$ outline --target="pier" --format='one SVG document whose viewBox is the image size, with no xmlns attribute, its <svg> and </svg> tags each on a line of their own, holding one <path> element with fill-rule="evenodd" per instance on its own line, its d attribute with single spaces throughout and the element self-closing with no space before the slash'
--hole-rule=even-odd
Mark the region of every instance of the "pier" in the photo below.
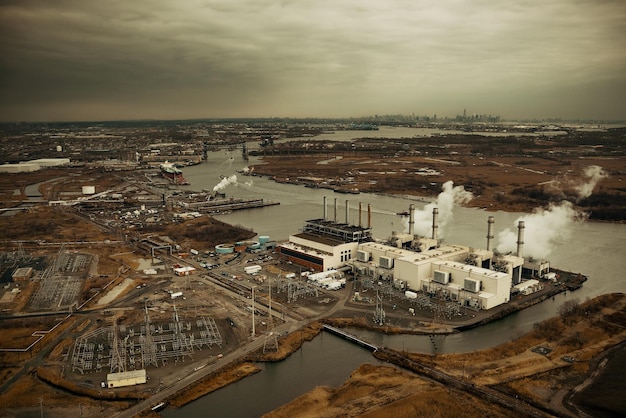
<svg viewBox="0 0 626 418">
<path fill-rule="evenodd" d="M 327 324 L 323 324 L 323 329 L 333 334 L 341 337 L 347 340 L 357 344 L 368 349 L 373 352 L 376 352 L 379 348 L 377 346 L 363 340 L 338 328 L 331 326 Z"/>
<path fill-rule="evenodd" d="M 188 203 L 184 203 L 183 206 L 187 208 L 193 208 L 196 210 L 209 213 L 219 213 L 245 209 L 264 207 L 268 206 L 279 205 L 279 202 L 266 201 L 263 199 L 234 199 L 225 199 Z"/>
</svg>

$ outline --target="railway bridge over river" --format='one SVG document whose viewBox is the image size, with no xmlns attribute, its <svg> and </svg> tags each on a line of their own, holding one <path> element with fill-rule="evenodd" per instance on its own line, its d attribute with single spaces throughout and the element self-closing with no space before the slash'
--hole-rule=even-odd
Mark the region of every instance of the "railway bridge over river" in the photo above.
<svg viewBox="0 0 626 418">
<path fill-rule="evenodd" d="M 323 329 L 331 333 L 339 336 L 352 342 L 362 346 L 368 349 L 373 352 L 375 352 L 380 348 L 375 345 L 365 341 L 359 338 L 340 329 L 327 324 L 323 324 Z"/>
</svg>

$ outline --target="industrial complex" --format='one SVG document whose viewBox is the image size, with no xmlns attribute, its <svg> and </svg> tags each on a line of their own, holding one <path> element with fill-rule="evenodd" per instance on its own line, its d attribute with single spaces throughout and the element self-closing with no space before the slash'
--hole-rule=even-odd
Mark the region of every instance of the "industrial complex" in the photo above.
<svg viewBox="0 0 626 418">
<path fill-rule="evenodd" d="M 533 275 L 540 277 L 549 272 L 549 263 L 543 261 L 538 265 L 530 259 L 526 266 L 523 256 L 523 243 L 524 221 L 518 224 L 518 246 L 516 254 L 497 255 L 491 248 L 493 217 L 488 218 L 487 242 L 486 249 L 478 249 L 457 245 L 440 245 L 437 235 L 438 225 L 438 209 L 433 210 L 432 237 L 421 237 L 413 233 L 414 205 L 409 208 L 409 229 L 407 233 L 394 233 L 386 241 L 372 238 L 369 211 L 367 225 L 349 225 L 347 215 L 350 201 L 346 201 L 346 223 L 337 222 L 337 198 L 334 205 L 334 219 L 328 219 L 326 198 L 324 198 L 324 218 L 306 221 L 302 231 L 289 237 L 289 241 L 278 245 L 277 250 L 287 259 L 306 268 L 321 271 L 335 270 L 350 271 L 358 278 L 368 278 L 383 283 L 390 284 L 410 298 L 417 297 L 417 292 L 440 299 L 457 303 L 461 306 L 487 310 L 508 302 L 512 294 L 524 289 L 528 292 L 531 286 L 522 286 L 522 272 L 527 270 Z M 359 221 L 363 218 L 359 204 Z"/>
<path fill-rule="evenodd" d="M 333 183 L 328 176 L 281 174 L 315 189 L 314 203 L 323 198 L 323 211 L 300 218 L 297 211 L 279 230 L 271 225 L 263 233 L 280 235 L 280 239 L 259 234 L 247 226 L 233 226 L 231 212 L 260 208 L 254 227 L 286 207 L 277 201 L 282 195 L 255 185 L 262 196 L 250 197 L 247 189 L 226 195 L 225 186 L 253 188 L 216 169 L 208 181 L 202 167 L 189 167 L 207 159 L 209 144 L 196 141 L 193 149 L 164 143 L 152 144 L 119 152 L 120 160 L 101 160 L 106 150 L 94 149 L 90 158 L 77 164 L 74 159 L 37 157 L 81 155 L 80 142 L 66 141 L 44 153 L 24 153 L 0 167 L 0 172 L 17 180 L 4 195 L 9 204 L 0 211 L 14 217 L 0 254 L 0 303 L 3 331 L 9 336 L 0 348 L 0 353 L 10 368 L 0 385 L 0 393 L 21 389 L 13 384 L 27 374 L 41 382 L 93 401 L 91 413 L 107 401 L 107 413 L 130 417 L 143 410 L 172 405 L 171 398 L 243 359 L 275 361 L 307 339 L 306 327 L 330 330 L 346 338 L 353 326 L 393 333 L 423 334 L 433 339 L 486 323 L 580 285 L 586 278 L 553 269 L 547 260 L 530 258 L 524 252 L 524 233 L 527 226 L 527 251 L 530 255 L 533 221 L 518 221 L 506 254 L 494 247 L 494 216 L 485 216 L 484 245 L 472 247 L 442 240 L 446 210 L 434 202 L 421 211 L 387 200 L 376 211 L 375 221 L 393 219 L 397 229 L 386 236 L 373 236 L 372 207 L 385 198 L 366 196 L 368 203 L 328 198 L 320 188 L 352 197 L 359 193 L 353 181 L 366 170 L 342 174 Z M 320 167 L 330 166 L 360 149 L 348 143 L 344 155 L 320 153 Z M 237 142 L 223 144 L 223 168 L 230 168 Z M 242 153 L 244 160 L 272 150 L 268 144 Z M 386 347 L 364 340 L 361 344 L 375 351 Z M 377 180 L 360 179 L 359 188 L 375 184 Z M 235 171 L 252 179 L 252 168 Z M 301 206 L 312 207 L 309 197 Z M 372 161 L 380 157 L 369 151 Z"/>
</svg>

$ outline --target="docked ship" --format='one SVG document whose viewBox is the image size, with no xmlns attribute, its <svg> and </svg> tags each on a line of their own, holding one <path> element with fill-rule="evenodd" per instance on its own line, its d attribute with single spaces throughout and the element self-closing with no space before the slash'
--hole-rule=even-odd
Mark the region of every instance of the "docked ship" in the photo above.
<svg viewBox="0 0 626 418">
<path fill-rule="evenodd" d="M 177 185 L 188 185 L 189 183 L 184 177 L 182 171 L 174 164 L 170 162 L 166 161 L 160 165 L 160 170 L 162 175 L 173 183 Z"/>
</svg>

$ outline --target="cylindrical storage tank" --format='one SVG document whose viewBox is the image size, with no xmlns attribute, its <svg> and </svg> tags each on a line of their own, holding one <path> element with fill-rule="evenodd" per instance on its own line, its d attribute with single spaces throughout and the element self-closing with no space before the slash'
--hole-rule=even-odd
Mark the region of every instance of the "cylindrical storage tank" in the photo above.
<svg viewBox="0 0 626 418">
<path fill-rule="evenodd" d="M 215 252 L 218 254 L 232 254 L 234 251 L 234 246 L 231 244 L 220 244 L 215 246 Z"/>
<path fill-rule="evenodd" d="M 265 235 L 261 236 L 259 236 L 259 242 L 261 245 L 265 245 L 270 239 L 270 237 Z"/>
<path fill-rule="evenodd" d="M 89 186 L 82 186 L 82 193 L 85 195 L 91 195 L 95 194 L 95 186 L 91 185 L 87 185 Z"/>
<path fill-rule="evenodd" d="M 258 249 L 260 248 L 260 246 L 259 242 L 255 241 L 240 241 L 235 244 L 235 250 L 239 252 L 242 251 Z"/>
<path fill-rule="evenodd" d="M 56 151 L 58 152 L 62 152 L 62 148 L 63 149 L 61 145 L 57 145 L 56 147 Z"/>
</svg>

